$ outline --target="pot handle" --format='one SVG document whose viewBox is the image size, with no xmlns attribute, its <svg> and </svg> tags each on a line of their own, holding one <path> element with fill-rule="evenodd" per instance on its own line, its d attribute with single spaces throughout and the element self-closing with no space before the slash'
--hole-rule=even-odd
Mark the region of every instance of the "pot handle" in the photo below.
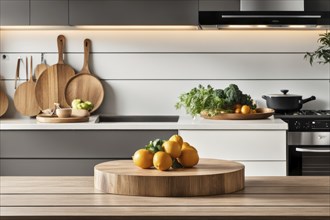
<svg viewBox="0 0 330 220">
<path fill-rule="evenodd" d="M 315 96 L 311 96 L 310 98 L 303 99 L 301 100 L 301 104 L 303 104 L 310 101 L 315 100 L 316 100 L 316 97 Z"/>
<path fill-rule="evenodd" d="M 264 95 L 262 95 L 262 98 L 266 100 L 267 100 L 268 96 Z"/>
<path fill-rule="evenodd" d="M 284 89 L 282 90 L 280 90 L 285 96 L 289 91 L 290 90 Z"/>
</svg>

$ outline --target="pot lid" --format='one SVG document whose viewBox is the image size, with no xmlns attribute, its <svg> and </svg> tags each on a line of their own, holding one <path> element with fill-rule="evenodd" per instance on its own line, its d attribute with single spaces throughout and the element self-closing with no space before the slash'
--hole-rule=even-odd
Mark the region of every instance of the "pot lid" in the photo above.
<svg viewBox="0 0 330 220">
<path fill-rule="evenodd" d="M 270 94 L 267 96 L 272 97 L 295 97 L 299 98 L 303 97 L 301 95 L 291 94 L 286 94 L 290 91 L 285 89 L 283 90 L 279 90 L 283 93 L 281 94 Z"/>
</svg>

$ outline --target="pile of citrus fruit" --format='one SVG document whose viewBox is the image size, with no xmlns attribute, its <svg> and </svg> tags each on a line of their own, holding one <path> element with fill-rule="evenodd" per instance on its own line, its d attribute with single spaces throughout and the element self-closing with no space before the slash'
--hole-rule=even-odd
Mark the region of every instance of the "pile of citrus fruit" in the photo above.
<svg viewBox="0 0 330 220">
<path fill-rule="evenodd" d="M 141 168 L 146 169 L 154 167 L 158 170 L 164 171 L 168 170 L 172 167 L 173 169 L 180 168 L 190 168 L 198 164 L 199 156 L 197 150 L 192 146 L 188 143 L 183 141 L 182 137 L 178 135 L 172 135 L 169 140 L 162 140 L 158 139 L 149 142 L 149 144 L 145 146 L 145 148 L 137 150 L 134 154 L 132 158 L 135 165 Z"/>
</svg>

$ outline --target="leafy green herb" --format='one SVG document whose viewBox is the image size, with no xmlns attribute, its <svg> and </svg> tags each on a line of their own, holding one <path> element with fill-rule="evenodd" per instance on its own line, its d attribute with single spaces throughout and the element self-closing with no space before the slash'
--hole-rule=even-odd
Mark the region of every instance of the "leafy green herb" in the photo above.
<svg viewBox="0 0 330 220">
<path fill-rule="evenodd" d="M 320 37 L 317 42 L 321 44 L 316 51 L 312 52 L 307 52 L 304 57 L 306 59 L 310 58 L 309 59 L 310 65 L 312 65 L 315 61 L 320 64 L 325 64 L 330 63 L 330 32 L 322 34 L 320 34 Z"/>
<path fill-rule="evenodd" d="M 209 85 L 206 87 L 200 85 L 190 91 L 179 96 L 179 100 L 175 106 L 178 110 L 183 107 L 186 109 L 187 114 L 194 116 L 201 113 L 203 111 L 207 111 L 208 115 L 212 116 L 216 115 L 220 113 L 230 113 L 234 112 L 235 104 L 248 105 L 253 109 L 257 108 L 253 103 L 253 101 L 249 95 L 245 94 L 240 90 L 236 84 L 231 84 L 223 90 L 221 89 L 215 89 Z"/>
<path fill-rule="evenodd" d="M 174 159 L 173 161 L 172 168 L 174 169 L 183 168 L 183 165 L 179 163 L 177 159 Z"/>
<path fill-rule="evenodd" d="M 145 149 L 151 151 L 149 152 L 155 153 L 159 151 L 163 151 L 162 144 L 163 146 L 164 140 L 156 139 L 154 141 L 150 141 L 149 144 L 148 143 L 145 147 Z"/>
<path fill-rule="evenodd" d="M 222 109 L 226 104 L 224 99 L 219 97 L 217 94 L 216 90 L 209 85 L 206 87 L 200 85 L 196 88 L 194 88 L 190 91 L 191 92 L 185 93 L 179 96 L 179 102 L 177 102 L 175 106 L 178 110 L 182 107 L 186 107 L 186 112 L 191 115 L 194 116 L 198 114 L 203 110 L 216 109 Z"/>
</svg>

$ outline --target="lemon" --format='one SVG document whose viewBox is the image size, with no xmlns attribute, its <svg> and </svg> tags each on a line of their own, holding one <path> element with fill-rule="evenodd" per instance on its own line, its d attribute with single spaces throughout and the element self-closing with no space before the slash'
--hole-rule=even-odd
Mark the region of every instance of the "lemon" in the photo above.
<svg viewBox="0 0 330 220">
<path fill-rule="evenodd" d="M 162 146 L 165 152 L 169 154 L 172 158 L 178 158 L 180 156 L 181 152 L 181 146 L 178 142 L 174 141 L 165 141 Z"/>
<path fill-rule="evenodd" d="M 181 136 L 177 135 L 172 135 L 169 140 L 170 141 L 174 141 L 178 142 L 180 146 L 183 144 L 183 138 Z"/>
<path fill-rule="evenodd" d="M 134 154 L 132 158 L 135 165 L 141 168 L 145 169 L 149 168 L 153 166 L 153 154 L 149 151 L 145 149 L 138 149 Z"/>
<path fill-rule="evenodd" d="M 190 144 L 187 142 L 183 142 L 181 150 L 187 147 L 190 147 Z"/>
<path fill-rule="evenodd" d="M 173 162 L 171 156 L 165 152 L 161 151 L 159 151 L 154 155 L 153 160 L 153 164 L 156 169 L 163 171 L 167 170 L 171 167 Z"/>
<path fill-rule="evenodd" d="M 199 156 L 196 149 L 191 147 L 185 147 L 181 152 L 181 154 L 179 158 L 178 159 L 179 163 L 183 165 L 183 166 L 187 168 L 192 167 L 198 164 L 199 160 Z"/>
<path fill-rule="evenodd" d="M 249 106 L 247 105 L 243 105 L 241 109 L 241 113 L 244 114 L 250 114 L 250 110 L 251 110 Z"/>
</svg>

